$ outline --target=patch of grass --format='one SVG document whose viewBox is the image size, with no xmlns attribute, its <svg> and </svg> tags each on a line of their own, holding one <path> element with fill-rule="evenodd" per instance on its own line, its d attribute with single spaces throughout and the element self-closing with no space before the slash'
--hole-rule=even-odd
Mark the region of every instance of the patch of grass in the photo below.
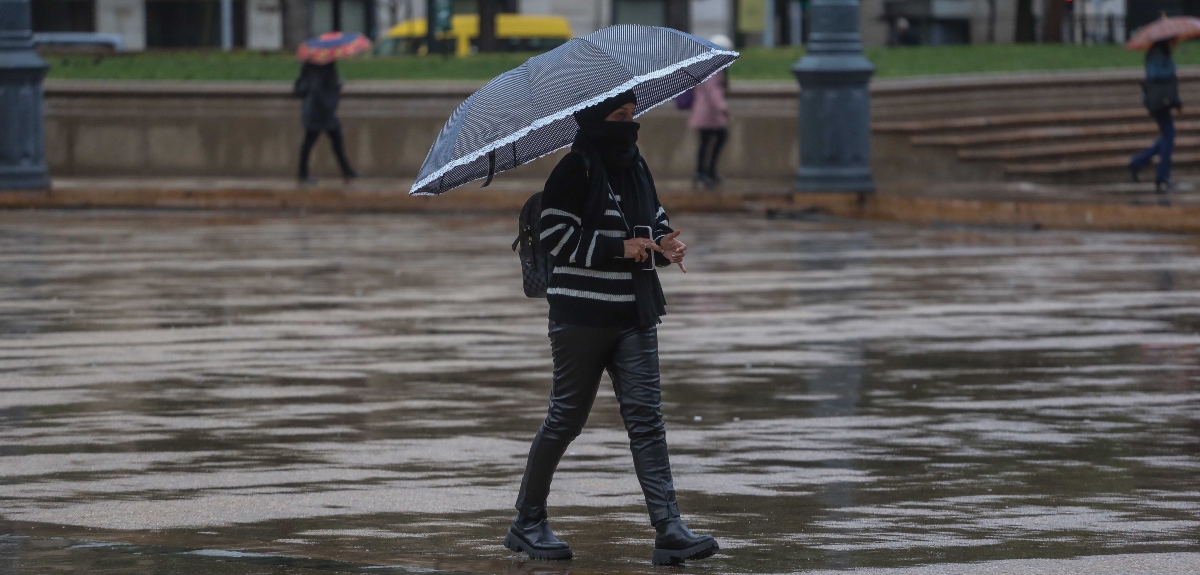
<svg viewBox="0 0 1200 575">
<path fill-rule="evenodd" d="M 52 78 L 75 79 L 149 80 L 234 80 L 255 81 L 296 79 L 300 64 L 288 53 L 243 51 L 226 53 L 218 51 L 179 51 L 175 52 L 149 52 L 103 56 L 82 55 L 50 56 L 46 58 L 52 65 L 48 76 Z M 391 56 L 385 57 L 362 57 L 338 63 L 340 75 L 349 80 L 367 80 L 488 79 L 519 65 L 533 54 L 506 54 L 474 55 L 468 58 Z"/>
<path fill-rule="evenodd" d="M 1143 63 L 1143 53 L 1128 51 L 1117 45 L 1098 45 L 1092 46 L 1023 44 L 1019 45 L 926 46 L 895 48 L 868 48 L 865 55 L 876 65 L 876 77 L 905 77 L 965 73 L 1040 71 L 1140 67 Z M 752 48 L 743 50 L 743 56 L 731 69 L 730 74 L 733 78 L 751 80 L 772 80 L 791 79 L 790 68 L 803 54 L 803 49 L 773 49 Z M 1174 55 L 1178 65 L 1200 65 L 1200 48 L 1193 44 L 1182 44 Z"/>
<path fill-rule="evenodd" d="M 1026 45 L 980 45 L 976 46 L 939 46 L 867 49 L 867 56 L 877 67 L 876 77 L 898 77 L 964 73 L 1006 72 L 1137 67 L 1142 64 L 1142 53 L 1124 51 L 1120 46 Z M 47 57 L 52 66 L 48 77 L 69 79 L 222 80 L 290 80 L 295 78 L 299 65 L 290 54 L 274 52 L 179 51 L 175 52 L 150 52 L 104 56 L 79 55 Z M 386 57 L 363 57 L 339 63 L 339 71 L 348 80 L 485 80 L 517 66 L 532 54 L 507 54 L 477 55 L 465 58 L 392 56 Z M 792 80 L 790 68 L 803 55 L 803 50 L 790 48 L 773 49 L 751 48 L 743 51 L 743 56 L 730 70 L 731 77 L 744 80 Z M 1179 65 L 1200 64 L 1200 49 L 1193 44 L 1183 44 L 1174 56 Z"/>
</svg>

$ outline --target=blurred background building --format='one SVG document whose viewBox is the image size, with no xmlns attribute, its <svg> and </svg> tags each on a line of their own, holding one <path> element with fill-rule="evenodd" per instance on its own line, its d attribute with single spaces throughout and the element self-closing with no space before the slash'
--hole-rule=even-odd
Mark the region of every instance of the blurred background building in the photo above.
<svg viewBox="0 0 1200 575">
<path fill-rule="evenodd" d="M 289 49 L 307 37 L 332 30 L 362 32 L 374 38 L 403 20 L 424 17 L 426 0 L 32 0 L 35 32 L 95 32 L 120 36 L 123 49 L 230 47 L 263 50 Z M 1162 14 L 1200 15 L 1200 0 L 861 0 L 862 32 L 865 45 L 1043 42 L 1099 43 L 1123 41 L 1129 31 Z M 739 46 L 801 45 L 805 41 L 810 0 L 452 0 L 455 14 L 476 13 L 480 1 L 493 1 L 497 13 L 550 14 L 568 18 L 575 34 L 582 35 L 614 23 L 637 23 L 670 26 L 708 37 L 720 33 L 734 37 Z"/>
</svg>

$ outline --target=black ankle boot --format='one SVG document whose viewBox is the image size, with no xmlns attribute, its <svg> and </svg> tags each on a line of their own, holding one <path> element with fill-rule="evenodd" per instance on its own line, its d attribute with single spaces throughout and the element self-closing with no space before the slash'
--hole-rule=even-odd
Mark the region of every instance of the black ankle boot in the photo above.
<svg viewBox="0 0 1200 575">
<path fill-rule="evenodd" d="M 712 536 L 699 536 L 691 532 L 678 516 L 659 521 L 655 526 L 657 534 L 655 540 L 655 548 L 652 561 L 654 565 L 675 565 L 680 564 L 690 559 L 702 559 L 712 555 L 720 548 Z"/>
<path fill-rule="evenodd" d="M 567 543 L 558 539 L 551 529 L 544 515 L 537 518 L 528 518 L 522 515 L 517 516 L 505 537 L 504 546 L 513 551 L 527 553 L 531 559 L 554 560 L 562 560 L 571 559 L 573 555 Z"/>
</svg>

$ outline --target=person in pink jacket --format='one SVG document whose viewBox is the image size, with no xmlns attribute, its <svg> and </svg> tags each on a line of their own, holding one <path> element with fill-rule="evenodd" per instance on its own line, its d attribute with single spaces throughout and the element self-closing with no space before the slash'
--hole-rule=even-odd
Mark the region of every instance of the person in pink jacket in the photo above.
<svg viewBox="0 0 1200 575">
<path fill-rule="evenodd" d="M 727 137 L 728 115 L 726 96 L 728 83 L 725 71 L 722 70 L 694 89 L 694 96 L 688 126 L 699 131 L 700 142 L 697 157 L 697 169 L 693 179 L 693 187 L 703 184 L 707 188 L 711 188 L 722 181 L 717 172 L 716 167 L 719 156 Z M 726 49 L 733 49 L 732 42 L 725 35 L 717 35 L 710 41 Z"/>
</svg>

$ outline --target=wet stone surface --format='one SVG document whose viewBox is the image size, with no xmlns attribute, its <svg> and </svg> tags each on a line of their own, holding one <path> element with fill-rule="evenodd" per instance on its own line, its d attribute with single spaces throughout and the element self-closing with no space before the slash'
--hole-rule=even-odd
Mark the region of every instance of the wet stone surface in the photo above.
<svg viewBox="0 0 1200 575">
<path fill-rule="evenodd" d="M 522 561 L 501 546 L 529 444 L 547 405 L 550 366 L 544 301 L 524 299 L 510 243 L 516 217 L 468 216 L 235 217 L 211 214 L 6 212 L 0 220 L 0 575 L 76 570 L 97 573 L 411 573 L 431 570 L 485 573 L 649 573 L 652 539 L 611 389 L 604 383 L 589 424 L 560 467 L 550 502 L 554 525 L 577 553 L 569 565 Z M 1082 569 L 1185 573 L 1200 567 L 1200 382 L 1200 239 L 1177 236 L 971 230 L 767 220 L 746 216 L 682 216 L 691 274 L 662 271 L 670 314 L 660 329 L 665 410 L 681 511 L 694 529 L 716 534 L 723 553 L 688 569 L 714 573 L 776 573 L 830 569 L 902 568 L 896 573 L 946 573 L 937 564 L 983 561 L 979 573 Z"/>
</svg>

